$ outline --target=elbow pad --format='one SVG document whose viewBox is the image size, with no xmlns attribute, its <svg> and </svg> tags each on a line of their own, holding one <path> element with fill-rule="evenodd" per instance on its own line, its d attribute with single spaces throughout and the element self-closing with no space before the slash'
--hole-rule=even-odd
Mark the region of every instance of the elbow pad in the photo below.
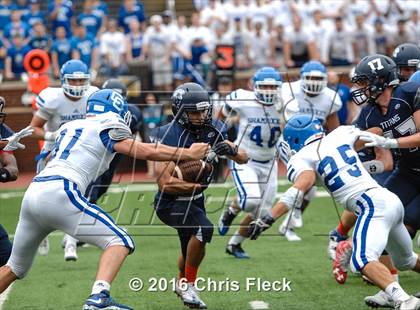
<svg viewBox="0 0 420 310">
<path fill-rule="evenodd" d="M 363 161 L 363 165 L 367 171 L 371 174 L 378 174 L 384 172 L 384 165 L 382 161 L 378 160 L 372 160 L 364 162 Z"/>
<path fill-rule="evenodd" d="M 285 204 L 289 210 L 293 209 L 297 209 L 301 208 L 302 202 L 303 202 L 304 192 L 300 190 L 295 187 L 291 187 L 281 196 L 280 201 L 281 202 Z"/>
</svg>

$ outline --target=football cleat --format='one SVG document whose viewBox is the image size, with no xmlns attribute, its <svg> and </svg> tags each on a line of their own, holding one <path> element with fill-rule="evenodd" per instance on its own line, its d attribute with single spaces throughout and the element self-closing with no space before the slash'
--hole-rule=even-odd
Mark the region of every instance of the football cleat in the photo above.
<svg viewBox="0 0 420 310">
<path fill-rule="evenodd" d="M 242 249 L 241 244 L 228 244 L 226 247 L 226 253 L 235 257 L 235 258 L 242 259 L 248 259 L 250 258 L 248 254 Z"/>
<path fill-rule="evenodd" d="M 180 297 L 183 302 L 185 306 L 189 307 L 191 309 L 207 309 L 207 306 L 200 297 L 198 292 L 195 286 L 191 283 L 186 284 L 187 288 L 183 290 L 179 287 L 178 283 L 176 283 L 175 288 L 175 293 Z"/>
<path fill-rule="evenodd" d="M 64 249 L 64 257 L 65 261 L 76 261 L 78 258 L 76 248 L 77 247 L 73 244 L 69 244 L 71 245 L 66 245 Z"/>
<path fill-rule="evenodd" d="M 413 296 L 409 296 L 411 297 L 407 300 L 403 302 L 400 302 L 395 305 L 395 309 L 398 310 L 420 310 L 420 299 L 417 298 Z"/>
<path fill-rule="evenodd" d="M 340 284 L 344 284 L 347 278 L 347 272 L 349 268 L 350 261 L 352 254 L 352 245 L 351 241 L 348 240 L 339 242 L 336 248 L 336 255 L 332 265 L 333 267 L 333 274 L 336 281 Z"/>
<path fill-rule="evenodd" d="M 299 208 L 295 208 L 292 214 L 292 219 L 293 227 L 295 228 L 299 228 L 303 227 L 302 210 Z"/>
<path fill-rule="evenodd" d="M 45 237 L 40 244 L 38 248 L 38 254 L 42 256 L 46 256 L 48 254 L 49 250 L 49 242 L 48 237 Z"/>
<path fill-rule="evenodd" d="M 220 218 L 219 217 L 218 230 L 219 234 L 223 236 L 227 233 L 231 225 L 237 214 L 232 213 L 228 207 L 222 214 Z"/>
<path fill-rule="evenodd" d="M 382 290 L 372 296 L 366 296 L 364 300 L 367 306 L 374 308 L 394 308 L 395 304 L 391 297 L 385 292 Z"/>
<path fill-rule="evenodd" d="M 93 294 L 88 297 L 83 306 L 83 310 L 97 310 L 101 309 L 114 310 L 134 310 L 131 307 L 117 303 L 110 295 L 108 290 L 104 290 L 100 292 L 102 293 L 97 294 Z"/>
<path fill-rule="evenodd" d="M 328 254 L 330 258 L 330 259 L 334 260 L 335 258 L 337 244 L 342 241 L 344 241 L 348 239 L 348 236 L 342 236 L 342 235 L 338 233 L 336 229 L 335 229 L 331 231 L 330 231 L 329 235 Z"/>
<path fill-rule="evenodd" d="M 283 223 L 279 228 L 279 234 L 285 236 L 287 240 L 291 242 L 300 241 L 302 240 L 295 232 L 292 228 L 286 228 L 286 226 L 283 226 Z"/>
</svg>

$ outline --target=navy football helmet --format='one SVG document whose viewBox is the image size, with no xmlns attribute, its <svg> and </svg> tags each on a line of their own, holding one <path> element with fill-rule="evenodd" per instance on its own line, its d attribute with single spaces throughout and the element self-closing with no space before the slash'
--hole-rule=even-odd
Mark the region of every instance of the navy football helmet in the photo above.
<svg viewBox="0 0 420 310">
<path fill-rule="evenodd" d="M 131 118 L 131 114 L 128 109 L 128 105 L 125 99 L 117 92 L 110 89 L 103 89 L 95 92 L 88 98 L 87 105 L 87 114 L 101 114 L 111 112 L 118 114 L 124 121 L 130 127 Z"/>
<path fill-rule="evenodd" d="M 305 146 L 314 141 L 324 136 L 324 130 L 322 124 L 320 120 L 307 115 L 300 115 L 298 114 L 291 117 L 286 124 L 283 131 L 283 135 L 284 139 L 289 145 L 291 150 L 297 152 Z"/>
<path fill-rule="evenodd" d="M 186 129 L 195 131 L 201 129 L 203 126 L 211 124 L 212 118 L 212 104 L 208 92 L 203 87 L 196 83 L 184 83 L 177 87 L 173 93 L 171 98 L 172 102 L 172 111 L 176 121 Z M 193 123 L 188 115 L 188 112 L 197 112 L 200 111 L 205 111 L 204 117 L 200 123 L 195 122 Z"/>
<path fill-rule="evenodd" d="M 118 79 L 109 79 L 104 82 L 102 86 L 102 89 L 111 89 L 119 93 L 126 99 L 127 95 L 127 88 L 125 84 L 121 81 Z"/>
<path fill-rule="evenodd" d="M 366 103 L 375 103 L 377 98 L 381 95 L 386 88 L 392 86 L 397 86 L 399 82 L 397 71 L 397 67 L 395 63 L 390 57 L 378 54 L 367 56 L 360 61 L 355 68 L 354 74 L 351 79 L 351 82 L 360 86 L 355 88 L 351 93 L 351 96 L 354 102 L 358 105 Z"/>
<path fill-rule="evenodd" d="M 404 43 L 396 47 L 393 53 L 392 58 L 397 66 L 397 71 L 400 81 L 407 81 L 410 77 L 417 69 L 420 63 L 420 49 L 417 45 L 410 43 Z"/>
</svg>

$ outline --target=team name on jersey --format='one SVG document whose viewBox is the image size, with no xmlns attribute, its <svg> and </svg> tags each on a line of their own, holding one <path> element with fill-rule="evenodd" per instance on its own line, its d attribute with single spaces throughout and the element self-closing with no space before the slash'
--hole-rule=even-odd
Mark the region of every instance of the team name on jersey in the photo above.
<svg viewBox="0 0 420 310">
<path fill-rule="evenodd" d="M 62 115 L 61 118 L 62 123 L 63 123 L 79 119 L 84 119 L 86 115 L 84 114 L 72 114 L 70 115 Z"/>
<path fill-rule="evenodd" d="M 380 126 L 384 129 L 385 129 L 394 125 L 399 122 L 401 118 L 400 117 L 398 113 L 391 118 L 385 121 L 380 123 Z"/>
<path fill-rule="evenodd" d="M 248 123 L 268 124 L 274 124 L 279 125 L 280 123 L 280 119 L 278 118 L 260 118 L 248 117 Z"/>
<path fill-rule="evenodd" d="M 305 108 L 306 107 L 300 107 L 299 110 L 300 113 L 304 114 L 308 114 L 312 115 L 313 114 L 318 117 L 325 118 L 327 116 L 327 112 L 322 110 L 314 109 L 313 107 L 309 107 Z"/>
</svg>

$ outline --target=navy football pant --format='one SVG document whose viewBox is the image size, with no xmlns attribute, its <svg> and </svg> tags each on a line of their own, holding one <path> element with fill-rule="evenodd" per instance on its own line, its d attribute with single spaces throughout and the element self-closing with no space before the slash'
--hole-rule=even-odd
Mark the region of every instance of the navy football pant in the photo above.
<svg viewBox="0 0 420 310">
<path fill-rule="evenodd" d="M 410 232 L 413 239 L 416 231 L 420 229 L 420 173 L 409 168 L 399 165 L 387 180 L 385 184 L 385 187 L 398 196 L 402 202 L 405 209 L 404 224 L 405 224 L 413 228 L 415 232 Z"/>
<path fill-rule="evenodd" d="M 4 226 L 0 225 L 0 266 L 2 266 L 6 264 L 11 254 L 12 246 L 7 233 L 3 227 Z"/>
<path fill-rule="evenodd" d="M 159 205 L 156 209 L 156 214 L 163 223 L 176 229 L 180 240 L 182 253 L 184 258 L 186 257 L 187 249 L 189 241 L 192 236 L 196 236 L 196 238 L 202 242 L 211 242 L 214 229 L 213 225 L 206 215 L 203 199 L 198 199 L 190 203 L 189 201 L 181 201 L 161 199 L 160 198 Z"/>
</svg>

